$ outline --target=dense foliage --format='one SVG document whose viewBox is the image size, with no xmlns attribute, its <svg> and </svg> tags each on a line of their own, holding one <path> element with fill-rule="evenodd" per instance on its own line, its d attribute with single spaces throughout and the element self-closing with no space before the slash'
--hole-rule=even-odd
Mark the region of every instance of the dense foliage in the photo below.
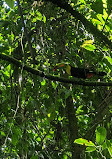
<svg viewBox="0 0 112 159">
<path fill-rule="evenodd" d="M 112 7 L 112 0 L 75 0 L 77 1 L 69 0 L 42 0 L 33 1 L 35 0 L 1 0 L 0 3 L 0 83 L 0 137 L 1 143 L 0 158 L 45 159 L 67 159 L 71 158 L 84 159 L 110 159 L 112 155 L 112 82 L 111 72 L 112 68 L 112 54 L 111 50 L 112 46 L 112 15 L 111 11 Z M 107 73 L 107 75 L 101 78 L 97 76 L 87 80 L 88 84 L 83 85 L 83 79 L 81 85 L 74 84 L 70 84 L 71 79 L 80 82 L 82 80 L 67 76 L 63 69 L 53 73 L 53 66 L 61 62 L 67 62 L 74 66 L 85 68 L 98 71 L 103 71 Z M 66 78 L 70 83 L 59 82 L 60 77 Z M 106 83 L 108 86 L 96 86 L 101 82 Z"/>
</svg>

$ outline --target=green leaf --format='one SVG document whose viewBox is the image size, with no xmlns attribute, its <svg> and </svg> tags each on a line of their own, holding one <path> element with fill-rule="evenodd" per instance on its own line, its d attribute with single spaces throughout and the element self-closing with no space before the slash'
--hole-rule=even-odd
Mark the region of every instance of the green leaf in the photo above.
<svg viewBox="0 0 112 159">
<path fill-rule="evenodd" d="M 109 153 L 112 158 L 112 144 L 111 147 L 108 148 Z"/>
<path fill-rule="evenodd" d="M 43 86 L 47 83 L 46 82 L 44 79 L 41 83 L 42 87 Z"/>
<path fill-rule="evenodd" d="M 83 44 L 85 45 L 86 44 L 93 44 L 93 40 L 86 40 L 86 42 L 85 40 Z"/>
<path fill-rule="evenodd" d="M 85 0 L 80 0 L 80 2 L 84 3 L 85 4 L 86 4 Z"/>
<path fill-rule="evenodd" d="M 67 155 L 63 155 L 63 159 L 67 159 L 68 158 Z"/>
<path fill-rule="evenodd" d="M 93 40 L 87 40 L 85 41 L 84 42 L 81 47 L 87 49 L 85 50 L 93 51 L 97 48 L 93 45 Z"/>
<path fill-rule="evenodd" d="M 57 86 L 57 84 L 56 83 L 52 81 L 51 83 L 53 88 L 56 90 Z"/>
<path fill-rule="evenodd" d="M 101 14 L 98 14 L 97 17 L 101 23 L 101 26 L 103 24 L 104 25 L 105 24 L 104 17 L 103 19 Z"/>
<path fill-rule="evenodd" d="M 2 136 L 6 136 L 6 134 L 2 131 L 0 131 L 0 133 Z"/>
<path fill-rule="evenodd" d="M 37 20 L 43 21 L 42 20 L 43 16 L 42 15 L 38 10 L 37 13 Z"/>
<path fill-rule="evenodd" d="M 41 139 L 40 136 L 39 138 L 38 136 L 37 141 L 39 141 L 40 143 Z"/>
<path fill-rule="evenodd" d="M 81 138 L 77 139 L 73 142 L 81 145 L 90 146 L 95 146 L 95 144 L 91 141 L 85 140 L 87 139 L 85 139 Z"/>
<path fill-rule="evenodd" d="M 43 16 L 43 22 L 46 23 L 46 18 L 47 17 Z"/>
<path fill-rule="evenodd" d="M 89 44 L 84 46 L 85 49 L 91 51 L 93 51 L 97 48 L 93 45 Z"/>
<path fill-rule="evenodd" d="M 51 114 L 49 112 L 48 116 L 50 119 Z"/>
<path fill-rule="evenodd" d="M 106 58 L 111 65 L 112 65 L 112 58 L 108 56 L 103 57 Z"/>
<path fill-rule="evenodd" d="M 91 6 L 91 7 L 96 13 L 103 14 L 103 4 L 102 0 L 96 0 Z"/>
<path fill-rule="evenodd" d="M 105 141 L 102 145 L 102 150 L 106 149 L 107 147 L 107 145 Z"/>
<path fill-rule="evenodd" d="M 93 18 L 92 21 L 94 25 L 102 25 L 100 21 L 96 19 Z"/>
<path fill-rule="evenodd" d="M 107 147 L 110 155 L 112 158 L 112 141 L 110 140 L 106 140 Z"/>
<path fill-rule="evenodd" d="M 99 145 L 102 145 L 106 137 L 106 129 L 103 127 L 98 127 L 96 130 L 96 140 Z"/>
<path fill-rule="evenodd" d="M 96 147 L 94 146 L 90 146 L 86 148 L 86 152 L 92 152 L 96 150 Z"/>
<path fill-rule="evenodd" d="M 14 0 L 5 0 L 6 4 L 11 8 L 15 7 L 14 6 Z"/>
<path fill-rule="evenodd" d="M 33 23 L 37 21 L 37 18 L 34 17 L 32 20 Z"/>
</svg>

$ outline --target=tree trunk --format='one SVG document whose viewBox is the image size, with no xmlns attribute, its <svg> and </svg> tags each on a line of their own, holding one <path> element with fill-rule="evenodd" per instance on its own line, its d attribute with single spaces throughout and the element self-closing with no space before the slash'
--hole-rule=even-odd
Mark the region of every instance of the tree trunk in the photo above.
<svg viewBox="0 0 112 159">
<path fill-rule="evenodd" d="M 78 145 L 74 143 L 74 140 L 78 138 L 78 131 L 77 120 L 74 106 L 72 98 L 72 96 L 69 96 L 66 101 L 66 105 L 67 111 L 66 110 L 68 119 L 69 124 L 68 122 L 69 136 L 70 146 L 72 154 L 72 159 L 80 159 L 80 156 L 81 150 L 80 150 Z"/>
</svg>

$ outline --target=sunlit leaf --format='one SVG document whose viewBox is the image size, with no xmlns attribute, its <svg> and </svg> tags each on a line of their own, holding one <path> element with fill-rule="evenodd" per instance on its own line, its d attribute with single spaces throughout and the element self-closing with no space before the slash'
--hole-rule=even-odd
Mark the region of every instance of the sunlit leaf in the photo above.
<svg viewBox="0 0 112 159">
<path fill-rule="evenodd" d="M 38 11 L 37 12 L 37 19 L 41 21 L 43 17 L 41 13 Z"/>
<path fill-rule="evenodd" d="M 46 18 L 47 17 L 43 16 L 43 22 L 46 23 Z"/>
<path fill-rule="evenodd" d="M 103 24 L 104 26 L 105 22 L 101 14 L 97 14 L 97 17 L 101 23 L 102 24 Z"/>
<path fill-rule="evenodd" d="M 80 2 L 84 3 L 85 4 L 86 4 L 85 0 L 80 0 Z"/>
<path fill-rule="evenodd" d="M 38 136 L 37 141 L 39 141 L 40 143 L 41 139 L 40 136 L 39 138 Z"/>
<path fill-rule="evenodd" d="M 82 47 L 85 48 L 85 49 L 91 51 L 93 51 L 97 48 L 93 45 L 89 44 Z"/>
<path fill-rule="evenodd" d="M 93 51 L 97 48 L 93 45 L 93 40 L 87 40 L 86 42 L 85 40 L 81 47 L 87 49 L 85 50 Z"/>
<path fill-rule="evenodd" d="M 37 20 L 38 19 L 34 17 L 32 20 L 32 22 L 36 22 Z"/>
<path fill-rule="evenodd" d="M 46 82 L 44 79 L 41 83 L 42 87 L 43 86 L 47 83 Z"/>
<path fill-rule="evenodd" d="M 48 116 L 50 119 L 51 114 L 49 112 Z"/>
<path fill-rule="evenodd" d="M 93 44 L 93 40 L 88 40 L 84 41 L 83 45 L 89 44 Z"/>
<path fill-rule="evenodd" d="M 85 140 L 87 139 L 85 139 L 81 138 L 77 139 L 73 142 L 81 145 L 90 146 L 95 146 L 95 144 L 91 141 Z"/>
<path fill-rule="evenodd" d="M 102 25 L 100 21 L 98 19 L 94 19 L 93 17 L 92 21 L 94 25 Z"/>
<path fill-rule="evenodd" d="M 112 58 L 108 56 L 104 56 L 104 59 L 105 57 L 112 66 Z"/>
</svg>

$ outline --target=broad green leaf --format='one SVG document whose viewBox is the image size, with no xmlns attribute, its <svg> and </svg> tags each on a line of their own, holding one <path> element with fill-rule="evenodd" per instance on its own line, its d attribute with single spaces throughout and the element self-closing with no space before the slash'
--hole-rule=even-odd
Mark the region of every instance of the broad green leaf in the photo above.
<svg viewBox="0 0 112 159">
<path fill-rule="evenodd" d="M 93 45 L 89 44 L 87 45 L 86 45 L 82 48 L 86 48 L 84 49 L 91 51 L 93 51 L 97 48 Z"/>
<path fill-rule="evenodd" d="M 94 2 L 93 3 L 91 6 L 92 9 L 97 13 L 103 14 L 103 4 L 102 0 L 97 0 Z"/>
<path fill-rule="evenodd" d="M 81 138 L 77 139 L 73 142 L 81 145 L 90 146 L 95 146 L 95 144 L 91 141 L 85 140 L 87 139 L 85 139 Z"/>
<path fill-rule="evenodd" d="M 93 45 L 93 40 L 87 40 L 85 41 L 84 42 L 81 47 L 87 49 L 85 50 L 93 51 L 97 48 Z"/>
<path fill-rule="evenodd" d="M 14 0 L 5 0 L 6 4 L 11 8 L 15 7 L 14 6 Z"/>
<path fill-rule="evenodd" d="M 96 147 L 94 146 L 90 146 L 86 148 L 86 152 L 92 152 L 96 150 Z"/>
<path fill-rule="evenodd" d="M 106 137 L 106 129 L 103 127 L 98 127 L 96 130 L 96 140 L 99 145 L 103 144 L 104 141 Z"/>
<path fill-rule="evenodd" d="M 106 58 L 111 65 L 112 65 L 112 58 L 108 56 L 103 57 Z"/>
</svg>

